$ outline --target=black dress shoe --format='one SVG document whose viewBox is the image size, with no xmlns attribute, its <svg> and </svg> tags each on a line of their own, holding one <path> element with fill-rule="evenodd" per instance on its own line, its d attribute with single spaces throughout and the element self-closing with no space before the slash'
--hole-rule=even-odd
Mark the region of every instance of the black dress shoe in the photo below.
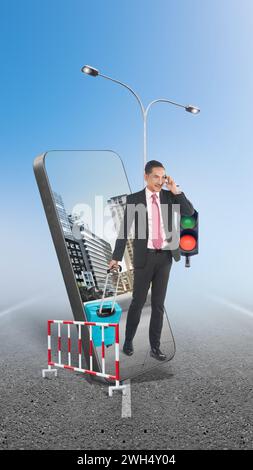
<svg viewBox="0 0 253 470">
<path fill-rule="evenodd" d="M 129 341 L 125 340 L 125 342 L 123 346 L 123 351 L 126 355 L 131 356 L 133 354 L 134 350 L 132 341 Z"/>
<path fill-rule="evenodd" d="M 164 353 L 163 354 L 159 348 L 155 348 L 151 347 L 150 356 L 158 360 L 162 361 L 166 359 L 166 355 Z"/>
</svg>

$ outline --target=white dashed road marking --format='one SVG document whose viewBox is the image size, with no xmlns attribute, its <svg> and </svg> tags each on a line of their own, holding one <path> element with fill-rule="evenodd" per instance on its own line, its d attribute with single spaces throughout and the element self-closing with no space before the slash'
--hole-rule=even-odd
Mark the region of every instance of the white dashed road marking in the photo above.
<svg viewBox="0 0 253 470">
<path fill-rule="evenodd" d="M 129 379 L 125 381 L 124 380 L 124 385 L 126 385 L 126 393 L 124 396 L 122 393 L 122 413 L 121 417 L 124 418 L 132 417 L 131 416 L 131 388 L 130 381 Z"/>
<path fill-rule="evenodd" d="M 232 308 L 233 309 L 239 312 L 247 315 L 252 317 L 253 315 L 253 311 L 233 302 L 230 301 L 224 298 L 219 297 L 214 295 L 210 296 L 208 296 L 214 300 L 218 301 L 220 303 Z"/>
<path fill-rule="evenodd" d="M 22 309 L 35 302 L 36 301 L 41 299 L 43 297 L 33 297 L 35 298 L 28 299 L 20 302 L 16 304 L 11 306 L 8 308 L 0 312 L 0 317 L 2 317 L 15 311 L 21 310 Z"/>
</svg>

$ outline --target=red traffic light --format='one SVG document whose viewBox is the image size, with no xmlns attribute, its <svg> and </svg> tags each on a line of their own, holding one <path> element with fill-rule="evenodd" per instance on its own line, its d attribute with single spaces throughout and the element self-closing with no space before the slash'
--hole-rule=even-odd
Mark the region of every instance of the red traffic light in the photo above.
<svg viewBox="0 0 253 470">
<path fill-rule="evenodd" d="M 185 251 L 191 251 L 194 249 L 195 249 L 197 242 L 195 238 L 191 235 L 183 235 L 180 240 L 180 248 Z"/>
</svg>

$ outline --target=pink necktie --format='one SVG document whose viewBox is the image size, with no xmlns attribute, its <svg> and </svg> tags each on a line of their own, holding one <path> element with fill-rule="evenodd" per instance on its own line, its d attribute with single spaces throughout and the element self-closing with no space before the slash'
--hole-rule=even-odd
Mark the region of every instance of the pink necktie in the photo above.
<svg viewBox="0 0 253 470">
<path fill-rule="evenodd" d="M 154 192 L 154 194 L 152 194 L 152 241 L 154 248 L 159 249 L 162 247 L 163 240 L 161 234 L 161 229 L 160 216 L 159 207 L 157 201 L 157 196 Z"/>
</svg>

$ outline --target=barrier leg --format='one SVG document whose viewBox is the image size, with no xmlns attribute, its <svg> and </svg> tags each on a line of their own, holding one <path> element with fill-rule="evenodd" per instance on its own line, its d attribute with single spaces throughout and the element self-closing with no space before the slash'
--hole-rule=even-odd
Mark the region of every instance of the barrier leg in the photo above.
<svg viewBox="0 0 253 470">
<path fill-rule="evenodd" d="M 42 377 L 45 378 L 47 373 L 54 373 L 54 376 L 57 377 L 57 371 L 58 373 L 57 369 L 52 369 L 50 365 L 48 368 L 49 369 L 43 369 L 42 372 Z"/>
<path fill-rule="evenodd" d="M 122 391 L 123 395 L 126 395 L 126 385 L 120 385 L 120 381 L 119 364 L 119 324 L 117 324 L 115 328 L 115 337 L 116 335 L 115 342 L 115 369 L 116 381 L 116 385 L 114 386 L 109 386 L 109 391 L 108 389 L 109 397 L 112 397 L 113 393 L 113 390 L 117 390 Z"/>
<path fill-rule="evenodd" d="M 54 373 L 55 376 L 57 376 L 57 369 L 52 369 L 52 366 L 50 365 L 51 361 L 51 323 L 53 323 L 53 321 L 52 320 L 48 320 L 48 369 L 43 369 L 42 372 L 42 377 L 44 378 L 46 377 L 46 373 Z"/>
<path fill-rule="evenodd" d="M 111 386 L 107 387 L 109 388 L 108 393 L 110 398 L 111 397 L 113 396 L 113 390 L 117 390 L 122 391 L 122 394 L 125 395 L 126 395 L 126 385 L 121 385 L 117 384 L 117 380 L 115 386 Z"/>
</svg>

